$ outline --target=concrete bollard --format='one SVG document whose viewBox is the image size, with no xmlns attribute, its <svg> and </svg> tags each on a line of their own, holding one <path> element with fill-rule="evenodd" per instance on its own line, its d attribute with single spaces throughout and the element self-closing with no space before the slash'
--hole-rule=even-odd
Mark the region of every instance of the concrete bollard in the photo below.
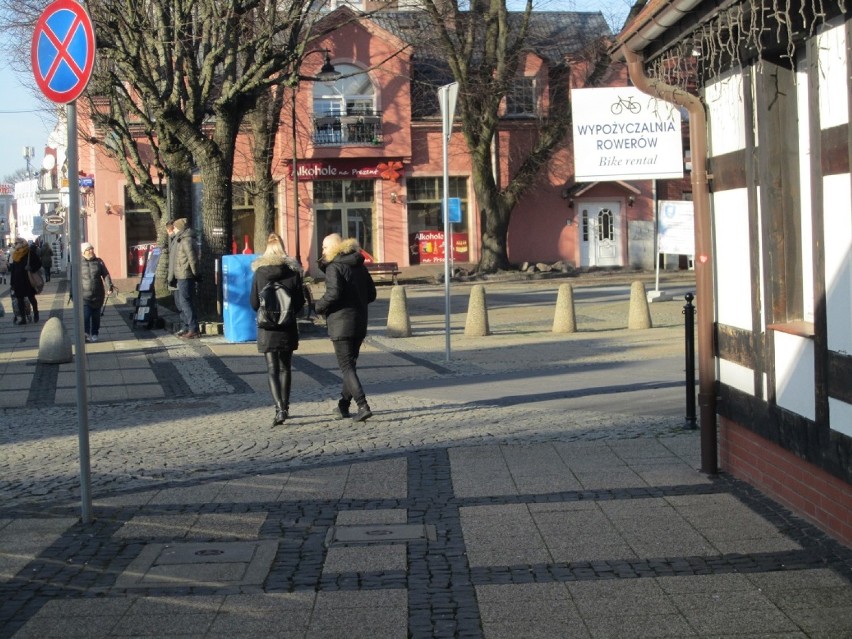
<svg viewBox="0 0 852 639">
<path fill-rule="evenodd" d="M 644 284 L 640 280 L 632 283 L 631 290 L 628 323 L 628 329 L 647 329 L 652 327 L 651 316 Z"/>
<path fill-rule="evenodd" d="M 481 285 L 474 285 L 471 290 L 464 334 L 466 336 L 486 336 L 490 334 L 487 310 L 485 288 Z"/>
<path fill-rule="evenodd" d="M 38 354 L 38 361 L 42 363 L 57 364 L 72 362 L 72 346 L 61 321 L 58 317 L 51 317 L 45 323 L 40 334 Z"/>
<path fill-rule="evenodd" d="M 412 333 L 407 305 L 407 299 L 405 286 L 392 286 L 392 288 L 387 321 L 386 336 L 394 338 L 410 337 Z"/>
<path fill-rule="evenodd" d="M 573 289 L 572 285 L 565 283 L 560 285 L 558 292 L 552 332 L 557 333 L 572 333 L 577 331 L 575 310 L 574 305 Z"/>
</svg>

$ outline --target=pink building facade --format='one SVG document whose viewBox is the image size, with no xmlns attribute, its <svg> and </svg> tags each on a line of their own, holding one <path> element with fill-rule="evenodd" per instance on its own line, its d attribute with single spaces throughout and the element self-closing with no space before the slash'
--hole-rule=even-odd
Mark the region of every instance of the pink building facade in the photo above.
<svg viewBox="0 0 852 639">
<path fill-rule="evenodd" d="M 420 56 L 416 43 L 406 42 L 398 25 L 412 14 L 387 13 L 360 19 L 344 7 L 325 17 L 342 25 L 327 37 L 314 41 L 301 69 L 301 76 L 316 77 L 327 56 L 342 77 L 331 86 L 318 81 L 301 83 L 296 93 L 295 125 L 288 99 L 282 112 L 273 164 L 276 192 L 276 228 L 285 239 L 290 253 L 298 256 L 314 276 L 321 238 L 332 231 L 356 238 L 377 261 L 407 265 L 443 262 L 442 180 L 443 170 L 441 122 L 436 113 L 425 114 L 412 86 Z M 509 258 L 513 264 L 563 262 L 576 267 L 654 267 L 654 195 L 660 196 L 663 186 L 654 189 L 651 182 L 575 184 L 569 135 L 512 214 L 508 242 Z M 99 148 L 80 139 L 80 170 L 93 178 L 96 186 L 83 196 L 86 233 L 117 278 L 137 275 L 145 247 L 157 238 L 148 212 L 130 201 L 122 173 Z M 530 52 L 520 74 L 534 89 L 530 113 L 506 114 L 494 145 L 494 161 L 504 185 L 533 141 L 540 111 L 570 106 L 547 104 L 549 65 L 568 61 Z M 461 200 L 461 222 L 453 225 L 453 259 L 460 263 L 476 263 L 480 257 L 481 222 L 471 177 L 470 156 L 457 122 L 450 139 L 448 152 L 449 196 Z M 240 139 L 234 171 L 234 236 L 238 251 L 244 249 L 244 236 L 253 237 L 249 138 Z M 577 28 L 607 29 L 601 14 L 559 14 L 560 19 L 578 21 Z M 605 82 L 612 86 L 626 85 L 624 67 L 614 64 Z M 596 224 L 600 219 L 609 221 L 602 235 Z M 295 154 L 298 178 L 294 192 L 293 165 Z M 197 210 L 187 217 L 201 217 Z"/>
</svg>

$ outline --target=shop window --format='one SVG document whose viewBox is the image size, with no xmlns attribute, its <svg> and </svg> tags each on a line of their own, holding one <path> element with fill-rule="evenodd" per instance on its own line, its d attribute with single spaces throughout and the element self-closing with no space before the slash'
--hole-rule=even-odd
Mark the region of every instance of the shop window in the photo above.
<svg viewBox="0 0 852 639">
<path fill-rule="evenodd" d="M 515 117 L 526 117 L 535 116 L 537 111 L 536 102 L 535 78 L 530 77 L 522 77 L 514 79 L 506 98 L 506 108 L 505 112 L 506 116 Z"/>
<path fill-rule="evenodd" d="M 151 210 L 143 203 L 134 201 L 130 189 L 124 188 L 124 219 L 127 254 L 128 275 L 134 275 L 141 274 L 149 246 L 156 244 L 157 235 L 155 225 L 151 215 Z M 162 185 L 161 189 L 164 194 L 167 185 Z"/>
<path fill-rule="evenodd" d="M 443 177 L 431 177 L 429 178 L 409 178 L 406 182 L 409 233 L 431 230 L 443 230 L 442 202 L 443 184 Z M 467 177 L 449 177 L 449 197 L 457 197 L 461 199 L 462 216 L 463 220 L 467 219 Z"/>
<path fill-rule="evenodd" d="M 375 196 L 373 180 L 321 180 L 313 182 L 313 196 L 315 209 L 317 236 L 315 245 L 318 259 L 321 249 L 322 239 L 332 233 L 339 233 L 343 238 L 355 238 L 363 250 L 374 256 L 374 207 Z"/>
</svg>

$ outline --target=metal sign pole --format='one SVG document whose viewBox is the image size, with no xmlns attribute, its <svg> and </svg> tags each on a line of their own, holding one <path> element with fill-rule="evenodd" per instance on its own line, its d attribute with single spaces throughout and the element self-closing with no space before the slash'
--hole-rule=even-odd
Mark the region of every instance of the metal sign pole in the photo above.
<svg viewBox="0 0 852 639">
<path fill-rule="evenodd" d="M 70 230 L 71 274 L 75 343 L 76 390 L 77 395 L 82 515 L 83 524 L 92 523 L 91 480 L 88 423 L 86 352 L 83 331 L 82 290 L 80 272 L 82 256 L 80 249 L 81 238 L 80 193 L 78 162 L 76 99 L 83 93 L 91 77 L 96 55 L 96 42 L 93 24 L 86 8 L 74 0 L 54 0 L 42 13 L 36 23 L 31 46 L 31 61 L 36 83 L 49 100 L 67 105 L 67 145 L 68 217 Z"/>
<path fill-rule="evenodd" d="M 442 205 L 444 225 L 444 276 L 445 298 L 445 360 L 450 362 L 451 342 L 450 312 L 451 308 L 450 285 L 450 240 L 449 203 L 448 144 L 450 138 L 458 89 L 458 83 L 452 83 L 439 88 L 439 100 L 442 116 L 443 183 L 443 192 Z"/>
<path fill-rule="evenodd" d="M 69 189 L 69 207 L 70 245 L 72 272 L 71 284 L 72 289 L 74 325 L 76 382 L 76 397 L 78 413 L 78 435 L 79 443 L 82 521 L 87 524 L 92 522 L 91 476 L 89 439 L 87 383 L 87 363 L 83 327 L 82 287 L 80 274 L 82 257 L 80 249 L 81 239 L 80 199 L 78 177 L 77 118 L 76 103 L 72 102 L 67 105 L 67 158 Z"/>
</svg>

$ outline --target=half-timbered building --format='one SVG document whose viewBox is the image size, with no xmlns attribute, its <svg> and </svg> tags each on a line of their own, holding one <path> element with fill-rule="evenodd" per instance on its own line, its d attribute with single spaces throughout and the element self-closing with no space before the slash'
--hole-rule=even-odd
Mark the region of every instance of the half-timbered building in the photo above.
<svg viewBox="0 0 852 639">
<path fill-rule="evenodd" d="M 852 39 L 849 3 L 842 0 L 756 0 L 723 2 L 650 0 L 634 15 L 618 37 L 614 57 L 628 61 L 632 81 L 643 90 L 686 107 L 689 112 L 696 224 L 696 267 L 703 468 L 714 472 L 717 459 L 723 470 L 750 482 L 847 544 L 852 544 L 852 180 L 850 174 Z"/>
</svg>

